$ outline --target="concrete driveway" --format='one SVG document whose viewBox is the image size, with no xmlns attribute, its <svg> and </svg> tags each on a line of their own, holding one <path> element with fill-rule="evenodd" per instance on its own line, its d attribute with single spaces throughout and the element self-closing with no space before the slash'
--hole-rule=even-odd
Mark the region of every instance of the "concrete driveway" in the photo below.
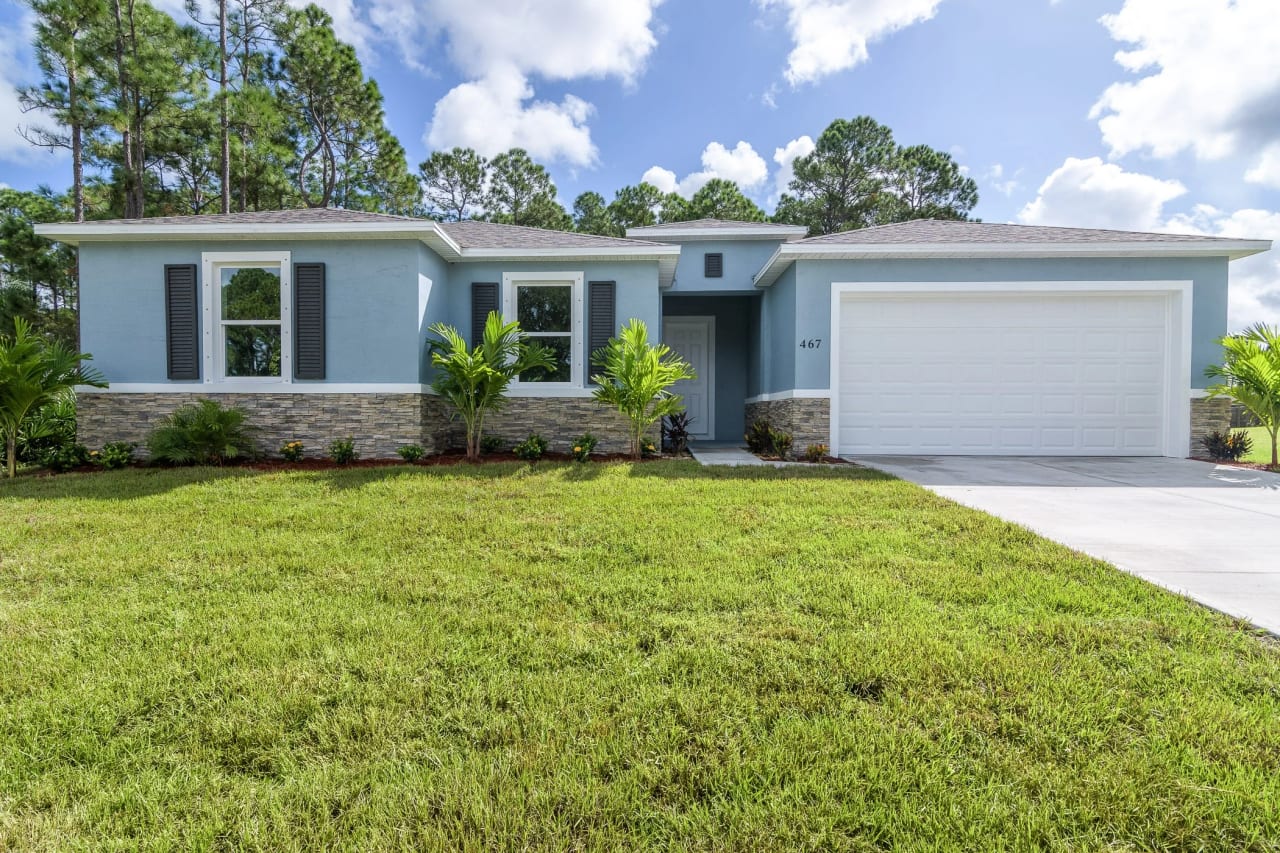
<svg viewBox="0 0 1280 853">
<path fill-rule="evenodd" d="M 1280 635 L 1280 475 L 1186 460 L 1144 458 L 916 457 L 856 457 L 855 461 L 921 485 L 938 494 L 1022 526 L 1224 612 Z"/>
</svg>

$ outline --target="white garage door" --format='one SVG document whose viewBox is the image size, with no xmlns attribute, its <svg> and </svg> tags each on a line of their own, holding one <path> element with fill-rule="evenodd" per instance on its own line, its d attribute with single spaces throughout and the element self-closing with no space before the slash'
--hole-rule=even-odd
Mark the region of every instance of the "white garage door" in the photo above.
<svg viewBox="0 0 1280 853">
<path fill-rule="evenodd" d="M 1168 302 L 1164 295 L 1069 292 L 1052 294 L 1011 293 L 971 295 L 916 293 L 909 297 L 851 296 L 840 301 L 837 442 L 842 454 L 1159 455 L 1165 451 Z"/>
</svg>

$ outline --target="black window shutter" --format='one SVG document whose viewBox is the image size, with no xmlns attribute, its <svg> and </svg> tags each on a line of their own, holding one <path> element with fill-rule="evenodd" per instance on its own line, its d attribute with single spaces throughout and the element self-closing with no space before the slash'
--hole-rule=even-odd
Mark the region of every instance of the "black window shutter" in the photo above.
<svg viewBox="0 0 1280 853">
<path fill-rule="evenodd" d="M 704 256 L 704 277 L 711 278 L 716 278 L 723 277 L 723 253 L 706 253 Z"/>
<path fill-rule="evenodd" d="M 472 299 L 471 337 L 470 344 L 473 348 L 480 345 L 483 339 L 483 332 L 489 314 L 496 311 L 500 311 L 499 300 L 499 283 L 480 283 L 472 283 L 471 301 Z"/>
<path fill-rule="evenodd" d="M 301 380 L 323 380 L 326 376 L 325 292 L 326 277 L 324 263 L 295 263 L 293 273 L 294 313 L 294 377 Z"/>
<path fill-rule="evenodd" d="M 603 348 L 616 333 L 616 283 L 611 281 L 602 281 L 588 283 L 588 322 L 586 364 L 587 380 L 593 374 L 592 356 L 596 350 Z"/>
<path fill-rule="evenodd" d="M 167 337 L 167 373 L 169 380 L 196 380 L 200 378 L 199 325 L 198 317 L 199 303 L 197 284 L 197 269 L 195 265 L 164 265 Z"/>
</svg>

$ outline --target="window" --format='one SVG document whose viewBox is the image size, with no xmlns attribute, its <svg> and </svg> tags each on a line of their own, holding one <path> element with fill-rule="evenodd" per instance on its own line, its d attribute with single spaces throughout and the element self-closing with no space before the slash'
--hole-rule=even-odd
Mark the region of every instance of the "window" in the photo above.
<svg viewBox="0 0 1280 853">
<path fill-rule="evenodd" d="M 552 350 L 555 369 L 529 371 L 518 376 L 517 384 L 579 385 L 582 371 L 581 351 L 582 323 L 582 274 L 525 273 L 504 275 L 504 313 L 508 320 L 516 319 L 527 338 Z"/>
<path fill-rule="evenodd" d="M 704 256 L 704 277 L 709 278 L 718 278 L 723 277 L 723 253 L 706 253 Z"/>
<path fill-rule="evenodd" d="M 206 253 L 203 257 L 204 289 L 204 353 L 207 381 L 233 380 L 289 382 L 292 377 L 292 325 L 289 319 L 290 299 L 290 261 L 288 253 L 248 253 L 240 254 Z"/>
</svg>

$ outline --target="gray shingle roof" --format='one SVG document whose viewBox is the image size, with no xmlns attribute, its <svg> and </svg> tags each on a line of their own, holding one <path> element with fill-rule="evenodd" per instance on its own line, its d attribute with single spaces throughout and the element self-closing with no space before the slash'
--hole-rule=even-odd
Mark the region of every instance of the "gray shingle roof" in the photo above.
<svg viewBox="0 0 1280 853">
<path fill-rule="evenodd" d="M 797 226 L 784 224 L 764 222 L 727 220 L 709 218 L 696 220 L 665 223 L 649 226 L 639 226 L 627 230 L 633 233 L 641 232 L 658 234 L 664 231 L 697 229 L 706 230 L 734 230 L 748 228 L 767 230 L 795 230 Z"/>
<path fill-rule="evenodd" d="M 628 247 L 654 247 L 662 244 L 649 241 L 592 235 L 478 221 L 468 221 L 440 223 L 442 229 L 462 248 L 489 249 L 541 249 Z"/>
<path fill-rule="evenodd" d="M 203 215 L 157 217 L 139 219 L 94 220 L 78 224 L 88 231 L 100 226 L 189 226 L 193 228 L 222 225 L 262 226 L 324 224 L 378 224 L 397 225 L 426 223 L 429 219 L 329 208 L 306 208 L 290 210 Z M 477 221 L 439 223 L 442 230 L 462 248 L 492 249 L 573 249 L 619 247 L 654 247 L 662 244 L 649 241 L 599 236 Z"/>
<path fill-rule="evenodd" d="M 135 224 L 142 225 L 179 225 L 202 226 L 224 224 L 244 224 L 248 225 L 332 223 L 398 223 L 422 221 L 411 217 L 328 208 L 304 208 L 289 210 L 200 215 L 153 217 L 141 219 L 92 220 L 81 223 L 86 226 Z"/>
<path fill-rule="evenodd" d="M 914 220 L 907 222 L 873 227 L 808 238 L 798 241 L 795 245 L 833 244 L 838 245 L 960 243 L 970 244 L 1067 243 L 1164 243 L 1188 241 L 1200 242 L 1230 239 L 1190 235 L 1124 231 L 939 220 Z"/>
</svg>

